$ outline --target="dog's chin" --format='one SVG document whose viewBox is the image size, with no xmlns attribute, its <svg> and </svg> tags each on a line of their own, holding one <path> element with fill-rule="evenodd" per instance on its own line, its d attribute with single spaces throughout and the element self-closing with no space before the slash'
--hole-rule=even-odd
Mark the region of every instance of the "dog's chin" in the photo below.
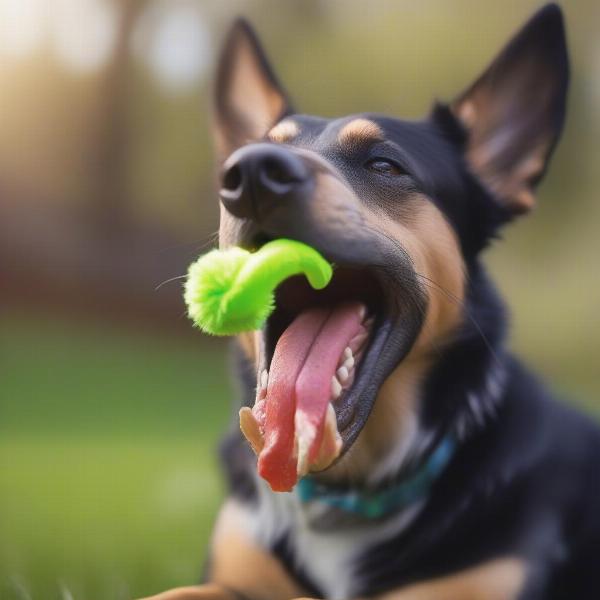
<svg viewBox="0 0 600 600">
<path fill-rule="evenodd" d="M 345 305 L 361 305 L 362 322 L 359 333 L 352 338 L 340 353 L 336 369 L 332 376 L 331 404 L 342 443 L 338 461 L 346 454 L 367 422 L 380 388 L 388 376 L 408 353 L 420 330 L 422 313 L 416 286 L 409 286 L 405 280 L 399 279 L 391 263 L 390 268 L 382 269 L 376 267 L 344 265 L 336 267 L 330 284 L 324 290 L 314 291 L 302 276 L 294 277 L 283 283 L 276 292 L 276 308 L 261 332 L 257 388 L 261 386 L 261 372 L 269 371 L 278 341 L 289 326 L 303 313 L 312 309 L 328 309 L 333 313 Z M 335 465 L 336 461 L 327 465 L 325 471 Z M 313 468 L 314 473 L 322 468 Z"/>
</svg>

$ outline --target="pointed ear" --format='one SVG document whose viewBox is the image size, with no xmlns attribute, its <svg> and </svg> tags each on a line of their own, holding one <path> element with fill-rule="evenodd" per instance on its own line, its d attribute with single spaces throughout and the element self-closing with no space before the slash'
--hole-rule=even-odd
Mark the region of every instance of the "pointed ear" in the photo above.
<svg viewBox="0 0 600 600">
<path fill-rule="evenodd" d="M 224 159 L 236 148 L 250 141 L 262 138 L 275 123 L 292 111 L 287 95 L 279 83 L 252 28 L 248 22 L 241 18 L 236 20 L 227 37 L 218 63 L 214 110 L 217 151 L 220 158 Z"/>
<path fill-rule="evenodd" d="M 568 60 L 562 12 L 556 4 L 548 4 L 532 17 L 477 80 L 449 106 L 451 110 L 467 130 L 466 157 L 472 171 L 507 209 L 514 214 L 528 211 L 534 206 L 534 193 L 536 185 L 544 173 L 549 159 L 564 123 L 568 82 Z"/>
</svg>

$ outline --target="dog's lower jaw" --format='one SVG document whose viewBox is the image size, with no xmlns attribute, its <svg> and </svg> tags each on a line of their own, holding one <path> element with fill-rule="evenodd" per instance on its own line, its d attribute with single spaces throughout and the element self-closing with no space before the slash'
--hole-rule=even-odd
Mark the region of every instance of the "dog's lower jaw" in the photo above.
<svg viewBox="0 0 600 600">
<path fill-rule="evenodd" d="M 317 476 L 319 481 L 330 484 L 358 485 L 373 488 L 394 477 L 408 465 L 416 461 L 429 448 L 435 434 L 424 429 L 419 418 L 419 404 L 422 394 L 422 385 L 432 361 L 424 357 L 415 357 L 410 354 L 394 370 L 381 387 L 377 395 L 373 409 L 365 425 L 352 446 L 333 466 Z"/>
</svg>

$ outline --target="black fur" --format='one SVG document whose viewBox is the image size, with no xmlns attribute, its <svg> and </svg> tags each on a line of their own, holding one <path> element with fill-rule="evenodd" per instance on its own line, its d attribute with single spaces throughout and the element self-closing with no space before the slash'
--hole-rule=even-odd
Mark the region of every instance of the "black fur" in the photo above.
<svg viewBox="0 0 600 600">
<path fill-rule="evenodd" d="M 437 104 L 427 120 L 412 123 L 378 115 L 361 115 L 376 122 L 392 144 L 377 147 L 377 154 L 398 164 L 404 173 L 391 189 L 361 169 L 372 149 L 339 153 L 323 133 L 330 120 L 294 114 L 302 135 L 290 144 L 318 152 L 343 174 L 359 198 L 375 203 L 392 218 L 404 209 L 398 199 L 414 190 L 425 194 L 443 213 L 459 238 L 468 278 L 462 327 L 451 346 L 443 349 L 426 382 L 420 409 L 421 426 L 434 433 L 434 441 L 451 431 L 461 444 L 449 467 L 431 489 L 425 508 L 409 527 L 393 538 L 364 549 L 353 567 L 357 575 L 356 596 L 368 596 L 414 582 L 450 574 L 498 557 L 518 557 L 526 563 L 527 581 L 520 597 L 528 600 L 591 599 L 600 596 L 600 431 L 590 421 L 555 401 L 551 393 L 504 348 L 507 321 L 505 307 L 481 264 L 480 253 L 517 212 L 491 191 L 466 162 L 470 134 L 449 105 Z M 544 169 L 564 123 L 568 66 L 562 17 L 558 6 L 549 5 L 537 14 L 471 89 L 484 84 L 494 89 L 510 85 L 512 73 L 527 61 L 535 76 L 531 86 L 545 85 L 553 94 L 543 113 L 532 119 L 527 112 L 534 90 L 514 90 L 515 98 L 522 96 L 523 105 L 509 116 L 524 125 L 506 124 L 518 130 L 510 160 L 528 151 L 531 138 L 544 134 L 548 144 Z M 244 502 L 258 502 L 254 458 L 235 427 L 223 446 L 223 457 L 232 495 Z M 274 542 L 271 550 L 312 593 L 323 594 L 299 564 L 294 549 L 294 530 Z M 243 402 L 251 404 L 255 377 L 241 358 L 238 367 L 248 395 Z M 494 165 L 500 174 L 511 167 L 501 155 Z M 526 184 L 533 191 L 543 170 Z M 276 81 L 269 66 L 267 76 Z M 401 469 L 393 477 L 402 478 Z M 331 127 L 332 140 L 337 128 Z"/>
</svg>

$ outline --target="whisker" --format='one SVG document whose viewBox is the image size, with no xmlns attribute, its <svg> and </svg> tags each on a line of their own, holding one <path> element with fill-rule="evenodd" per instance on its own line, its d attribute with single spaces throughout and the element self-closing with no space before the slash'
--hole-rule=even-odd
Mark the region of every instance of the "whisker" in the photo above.
<svg viewBox="0 0 600 600">
<path fill-rule="evenodd" d="M 444 287 L 425 275 L 415 271 L 415 274 L 423 279 L 436 289 L 444 294 L 444 296 L 459 306 L 464 309 L 465 315 L 476 329 L 483 342 L 495 361 L 500 364 L 500 360 L 496 352 L 485 334 L 476 318 L 473 315 L 466 303 Z"/>
<path fill-rule="evenodd" d="M 434 289 L 442 293 L 445 298 L 463 309 L 465 315 L 472 324 L 483 341 L 487 349 L 498 364 L 501 361 L 477 320 L 465 302 L 459 298 L 443 286 L 438 283 L 427 276 L 414 270 L 415 275 L 421 278 L 426 285 L 428 284 L 430 289 Z M 384 232 L 375 229 L 367 225 L 364 226 L 376 235 L 384 237 L 406 256 L 408 255 L 407 251 L 400 243 L 400 242 Z M 400 276 L 405 283 L 411 283 L 408 279 L 397 273 L 396 277 Z"/>
<path fill-rule="evenodd" d="M 197 250 L 200 251 L 207 247 L 209 245 L 214 245 L 217 240 L 218 240 L 219 230 L 216 230 L 208 235 L 204 240 L 195 240 L 173 244 L 162 248 L 157 252 L 160 254 L 173 250 L 190 246 L 197 246 Z"/>
<path fill-rule="evenodd" d="M 423 323 L 425 322 L 427 313 L 418 297 L 422 292 L 415 281 L 395 271 L 392 277 L 401 279 L 405 285 L 408 293 L 407 300 L 416 308 L 423 318 Z M 363 265 L 365 268 L 378 269 L 385 271 L 389 271 L 389 265 L 386 265 L 378 263 L 371 263 Z M 432 342 L 434 351 L 440 356 L 442 351 L 440 346 L 436 343 Z"/>
<path fill-rule="evenodd" d="M 186 275 L 179 275 L 181 276 L 176 276 L 163 281 L 155 287 L 154 291 L 158 291 L 160 288 L 169 283 L 177 280 L 186 278 L 188 276 Z"/>
<path fill-rule="evenodd" d="M 218 240 L 219 230 L 217 230 L 208 235 L 207 239 L 203 242 L 197 241 L 189 242 L 185 242 L 162 249 L 161 252 L 166 252 L 173 249 L 191 245 L 194 244 L 199 244 L 196 251 L 200 252 L 208 246 L 213 246 Z M 168 279 L 162 282 L 155 287 L 154 291 L 157 291 L 165 285 L 174 281 L 187 277 L 187 275 L 180 275 Z"/>
<path fill-rule="evenodd" d="M 427 316 L 427 311 L 423 307 L 422 302 L 417 298 L 417 294 L 421 294 L 421 290 L 413 279 L 404 276 L 400 273 L 395 273 L 395 277 L 400 277 L 406 287 L 406 290 L 409 292 L 408 297 L 409 301 L 417 308 L 423 319 L 423 324 L 425 323 Z M 441 346 L 434 340 L 431 340 L 432 349 L 438 357 L 442 357 L 443 350 Z"/>
</svg>

